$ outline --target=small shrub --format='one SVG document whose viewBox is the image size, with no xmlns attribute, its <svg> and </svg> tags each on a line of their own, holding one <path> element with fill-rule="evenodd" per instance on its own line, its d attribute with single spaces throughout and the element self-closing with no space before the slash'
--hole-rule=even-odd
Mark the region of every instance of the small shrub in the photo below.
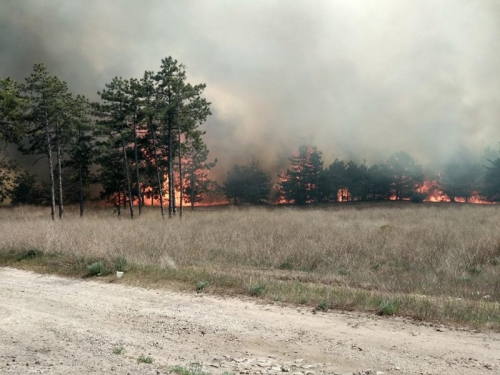
<svg viewBox="0 0 500 375">
<path fill-rule="evenodd" d="M 22 253 L 18 256 L 17 260 L 20 261 L 28 259 L 31 259 L 42 256 L 43 254 L 44 253 L 40 250 L 35 248 L 32 248 Z"/>
<path fill-rule="evenodd" d="M 199 281 L 196 288 L 198 292 L 202 291 L 203 290 L 207 287 L 208 287 L 210 283 L 207 281 Z"/>
<path fill-rule="evenodd" d="M 331 306 L 331 303 L 328 301 L 321 301 L 318 305 L 315 310 L 318 311 L 323 311 L 325 312 L 329 310 Z"/>
<path fill-rule="evenodd" d="M 272 300 L 278 302 L 282 301 L 283 300 L 283 296 L 279 294 L 275 294 L 272 296 Z"/>
<path fill-rule="evenodd" d="M 338 274 L 342 276 L 346 276 L 350 274 L 350 271 L 347 269 L 343 267 L 339 269 L 338 270 Z"/>
<path fill-rule="evenodd" d="M 119 355 L 123 353 L 124 349 L 124 347 L 122 346 L 118 346 L 113 349 L 113 354 Z"/>
<path fill-rule="evenodd" d="M 260 284 L 258 284 L 251 286 L 249 289 L 249 294 L 252 296 L 259 296 L 263 294 L 265 288 L 264 286 Z"/>
<path fill-rule="evenodd" d="M 500 265 L 500 257 L 496 257 L 492 259 L 491 259 L 490 263 L 492 264 L 490 265 L 496 266 Z"/>
<path fill-rule="evenodd" d="M 476 275 L 481 273 L 482 272 L 482 268 L 478 265 L 473 265 L 468 268 L 468 272 Z"/>
<path fill-rule="evenodd" d="M 115 270 L 118 271 L 122 272 L 125 271 L 128 265 L 128 263 L 125 257 L 124 256 L 120 256 L 116 258 L 115 263 Z"/>
<path fill-rule="evenodd" d="M 400 310 L 401 304 L 399 301 L 391 300 L 387 300 L 389 301 L 383 301 L 380 305 L 380 307 L 378 313 L 380 315 L 394 315 Z"/>
<path fill-rule="evenodd" d="M 192 363 L 188 365 L 190 366 L 185 367 L 177 365 L 172 367 L 171 371 L 179 375 L 209 375 L 209 373 L 203 371 L 202 368 L 202 364 L 197 362 Z"/>
<path fill-rule="evenodd" d="M 300 304 L 306 304 L 308 302 L 308 298 L 303 296 L 303 297 L 300 298 L 299 301 Z"/>
<path fill-rule="evenodd" d="M 154 361 L 153 357 L 141 355 L 138 359 L 138 361 L 139 363 L 152 364 Z"/>
<path fill-rule="evenodd" d="M 382 264 L 380 263 L 375 263 L 371 265 L 371 269 L 375 271 L 379 270 L 382 266 Z"/>
<path fill-rule="evenodd" d="M 286 270 L 293 270 L 294 268 L 294 267 L 293 263 L 289 260 L 286 260 L 279 265 L 279 269 Z"/>
<path fill-rule="evenodd" d="M 105 267 L 103 263 L 104 262 L 99 261 L 101 262 L 96 262 L 91 264 L 87 266 L 87 275 L 90 276 L 99 276 L 105 273 Z"/>
<path fill-rule="evenodd" d="M 457 280 L 462 283 L 470 283 L 471 281 L 471 280 L 470 276 L 465 275 L 461 275 L 463 276 L 460 276 Z"/>
<path fill-rule="evenodd" d="M 392 226 L 388 224 L 383 224 L 385 225 L 380 226 L 380 230 L 384 232 L 387 232 L 392 230 L 393 228 Z"/>
</svg>

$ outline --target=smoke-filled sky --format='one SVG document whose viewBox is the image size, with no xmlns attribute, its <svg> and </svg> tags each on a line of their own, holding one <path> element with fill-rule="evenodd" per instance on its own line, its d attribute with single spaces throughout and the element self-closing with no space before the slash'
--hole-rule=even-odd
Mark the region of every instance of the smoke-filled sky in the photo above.
<svg viewBox="0 0 500 375">
<path fill-rule="evenodd" d="M 271 173 L 277 173 L 286 166 L 287 157 L 302 144 L 318 146 L 328 164 L 336 157 L 372 163 L 386 160 L 392 152 L 405 150 L 426 166 L 439 165 L 458 154 L 479 153 L 487 146 L 496 146 L 500 140 L 500 2 L 496 0 L 355 0 L 322 1 L 274 0 L 149 1 L 121 0 L 3 0 L 0 4 L 0 76 L 22 79 L 29 74 L 34 63 L 43 61 L 52 73 L 67 81 L 72 91 L 97 99 L 96 92 L 115 76 L 140 77 L 145 70 L 158 70 L 162 57 L 171 56 L 187 66 L 188 79 L 192 84 L 207 83 L 206 96 L 212 103 L 213 114 L 204 126 L 211 157 L 219 159 L 218 171 L 222 173 L 235 162 L 243 162 L 254 154 Z"/>
</svg>

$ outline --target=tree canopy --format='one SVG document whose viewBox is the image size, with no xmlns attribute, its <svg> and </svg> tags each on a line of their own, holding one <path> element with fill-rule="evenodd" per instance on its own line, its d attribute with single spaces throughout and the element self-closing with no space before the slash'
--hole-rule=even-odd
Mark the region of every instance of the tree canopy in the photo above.
<svg viewBox="0 0 500 375">
<path fill-rule="evenodd" d="M 230 200 L 234 201 L 235 204 L 247 203 L 252 204 L 258 204 L 265 203 L 269 197 L 272 185 L 270 176 L 264 172 L 258 161 L 255 157 L 251 157 L 249 161 L 243 165 L 236 164 L 228 171 L 226 180 L 223 187 L 226 197 Z"/>
</svg>

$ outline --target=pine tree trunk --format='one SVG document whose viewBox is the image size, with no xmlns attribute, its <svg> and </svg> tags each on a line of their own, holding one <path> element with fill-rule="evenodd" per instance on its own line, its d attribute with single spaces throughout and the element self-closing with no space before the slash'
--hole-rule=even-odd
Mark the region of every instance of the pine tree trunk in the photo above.
<svg viewBox="0 0 500 375">
<path fill-rule="evenodd" d="M 137 135 L 137 126 L 135 120 L 134 123 L 134 147 L 135 169 L 137 189 L 138 201 L 139 212 L 139 216 L 141 216 L 143 202 L 141 198 L 140 179 L 139 167 L 138 156 Z"/>
<path fill-rule="evenodd" d="M 132 220 L 134 217 L 134 212 L 132 195 L 131 182 L 129 170 L 127 163 L 127 159 L 125 145 L 123 139 L 122 140 L 123 159 L 123 163 L 126 180 L 128 193 L 129 203 L 130 212 L 131 218 Z"/>
<path fill-rule="evenodd" d="M 120 188 L 118 185 L 117 191 L 118 197 L 117 212 L 118 216 L 121 216 L 121 197 Z"/>
<path fill-rule="evenodd" d="M 190 198 L 191 208 L 192 212 L 194 210 L 195 202 L 195 178 L 194 171 L 192 171 L 191 175 L 190 184 L 191 182 L 190 191 Z"/>
<path fill-rule="evenodd" d="M 79 162 L 79 197 L 80 213 L 80 217 L 83 218 L 84 212 L 84 207 L 83 203 L 84 203 L 83 181 L 83 173 L 81 149 L 80 148 Z M 78 137 L 79 141 L 78 143 L 79 147 L 81 147 L 82 138 L 82 134 L 81 127 L 79 127 L 78 130 Z"/>
<path fill-rule="evenodd" d="M 173 177 L 173 153 L 172 146 L 173 148 L 172 135 L 172 125 L 171 121 L 168 121 L 168 178 L 169 200 L 169 218 L 173 218 L 174 212 L 174 198 Z"/>
<path fill-rule="evenodd" d="M 80 217 L 83 218 L 84 212 L 84 199 L 83 184 L 82 167 L 81 162 L 80 160 L 79 169 L 79 197 L 80 213 Z"/>
<path fill-rule="evenodd" d="M 52 155 L 49 124 L 48 122 L 47 113 L 45 113 L 45 126 L 47 154 L 49 170 L 50 183 L 51 203 L 51 217 L 54 222 L 55 219 L 55 200 L 54 177 Z"/>
<path fill-rule="evenodd" d="M 157 146 L 156 133 L 154 128 L 153 127 L 152 122 L 150 117 L 149 122 L 149 123 L 152 135 L 153 142 L 154 158 L 156 174 L 158 184 L 159 198 L 160 199 L 161 215 L 163 220 L 165 217 L 164 209 L 163 194 L 162 186 L 163 184 L 163 179 L 161 175 L 160 170 L 158 158 Z M 153 204 L 153 190 L 152 192 L 152 206 Z"/>
<path fill-rule="evenodd" d="M 61 160 L 61 152 L 60 135 L 59 124 L 56 124 L 56 135 L 57 157 L 58 180 L 58 189 L 59 197 L 58 201 L 59 215 L 59 219 L 63 218 L 64 211 L 63 198 L 62 173 Z"/>
<path fill-rule="evenodd" d="M 183 211 L 183 185 L 182 164 L 182 158 L 181 137 L 181 127 L 179 117 L 179 109 L 177 112 L 178 138 L 179 156 L 179 187 L 180 191 L 179 212 L 179 218 L 182 219 Z"/>
</svg>

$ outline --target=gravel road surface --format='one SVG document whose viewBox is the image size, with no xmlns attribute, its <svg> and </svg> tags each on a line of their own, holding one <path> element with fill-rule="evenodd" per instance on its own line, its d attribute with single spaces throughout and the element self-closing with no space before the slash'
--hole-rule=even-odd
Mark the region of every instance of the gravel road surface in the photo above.
<svg viewBox="0 0 500 375">
<path fill-rule="evenodd" d="M 212 374 L 232 373 L 241 374 L 359 374 L 500 374 L 500 333 L 482 333 L 418 324 L 399 318 L 382 318 L 366 314 L 329 312 L 313 314 L 310 308 L 294 307 L 260 303 L 255 299 L 226 298 L 209 295 L 137 288 L 114 283 L 56 277 L 8 268 L 0 268 L 0 374 L 167 374 L 172 366 L 200 362 L 204 370 Z M 152 357 L 153 364 L 138 363 L 139 356 Z M 124 347 L 121 354 L 113 354 L 120 347 Z"/>
</svg>

